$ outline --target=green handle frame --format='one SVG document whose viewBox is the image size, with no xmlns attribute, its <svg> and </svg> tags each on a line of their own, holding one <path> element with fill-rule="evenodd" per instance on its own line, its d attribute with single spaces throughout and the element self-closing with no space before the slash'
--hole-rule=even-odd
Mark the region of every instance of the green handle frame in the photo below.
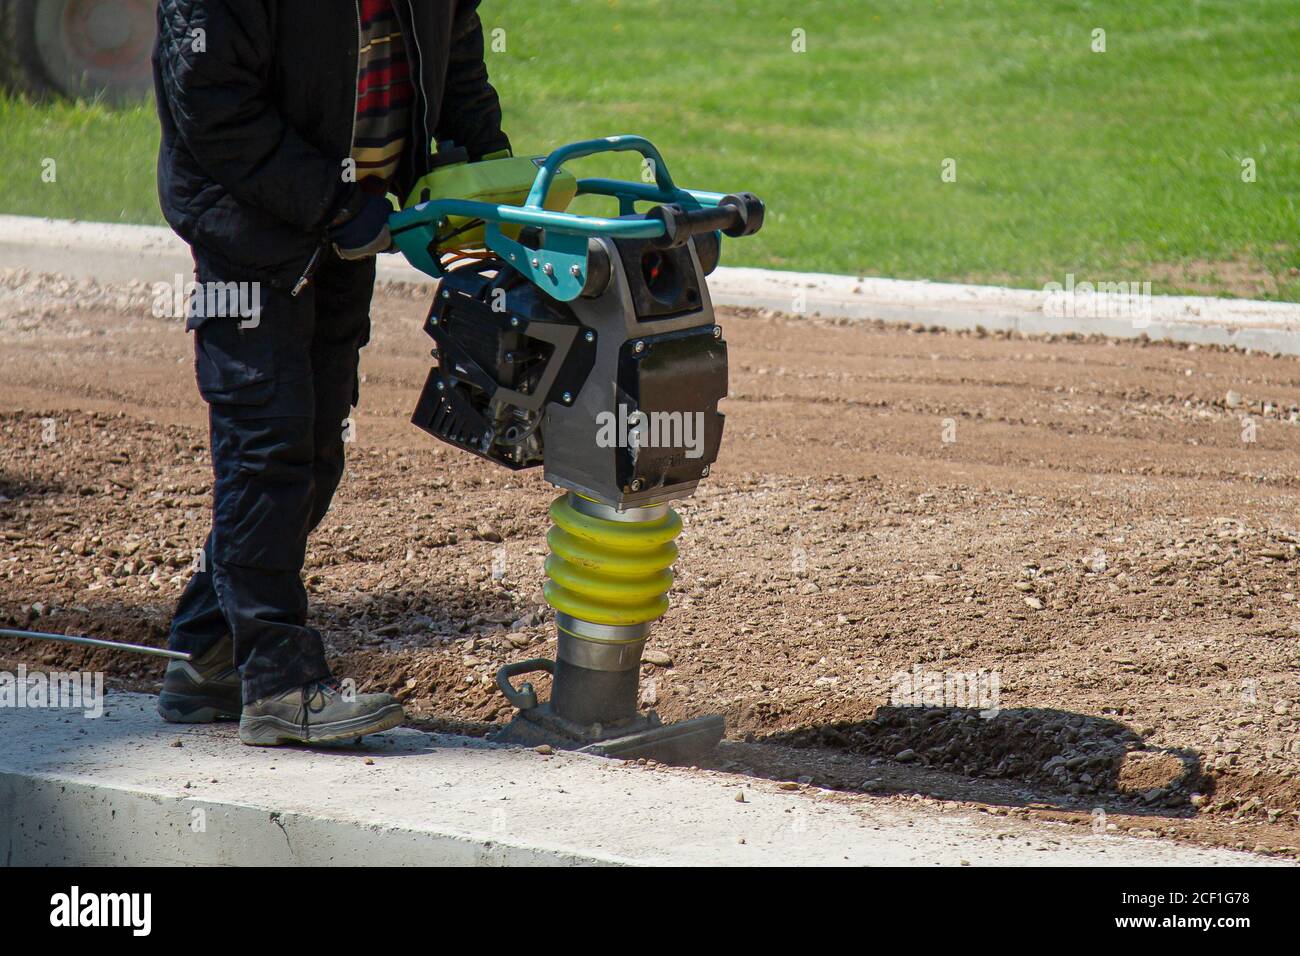
<svg viewBox="0 0 1300 956">
<path fill-rule="evenodd" d="M 486 245 L 559 301 L 577 299 L 587 280 L 587 243 L 593 237 L 644 239 L 662 237 L 665 225 L 660 220 L 637 217 L 635 205 L 638 201 L 679 205 L 689 210 L 717 207 L 725 194 L 677 188 L 659 151 L 648 139 L 635 135 L 620 135 L 568 144 L 553 151 L 543 161 L 523 207 L 451 198 L 434 199 L 393 214 L 388 222 L 396 245 L 412 265 L 435 278 L 443 276 L 436 247 L 439 230 L 453 216 L 485 221 Z M 620 218 L 593 217 L 544 209 L 544 200 L 559 169 L 567 161 L 606 152 L 637 151 L 651 163 L 655 176 L 654 184 L 594 178 L 578 180 L 578 195 L 608 195 L 619 200 Z M 504 235 L 501 224 L 538 227 L 543 230 L 543 242 L 536 250 Z"/>
</svg>

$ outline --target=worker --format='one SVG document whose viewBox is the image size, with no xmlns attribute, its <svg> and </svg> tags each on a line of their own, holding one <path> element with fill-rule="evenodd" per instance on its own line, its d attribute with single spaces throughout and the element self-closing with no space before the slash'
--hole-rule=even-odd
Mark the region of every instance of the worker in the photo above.
<svg viewBox="0 0 1300 956">
<path fill-rule="evenodd" d="M 477 0 L 360 0 L 355 5 L 304 0 L 160 0 L 153 70 L 162 133 L 157 175 L 162 209 L 169 224 L 192 248 L 197 293 L 190 300 L 185 327 L 194 333 L 197 384 L 208 409 L 214 484 L 211 531 L 171 624 L 169 646 L 194 657 L 167 667 L 158 709 L 169 722 L 201 722 L 239 716 L 239 736 L 247 745 L 312 744 L 381 732 L 403 721 L 402 705 L 389 694 L 360 692 L 330 673 L 321 634 L 307 623 L 308 601 L 301 574 L 309 535 L 325 515 L 343 473 L 345 432 L 358 397 L 358 353 L 368 340 L 376 255 L 390 250 L 388 192 L 404 197 L 417 178 L 430 172 L 435 143 L 448 140 L 467 150 L 471 160 L 510 155 L 497 95 L 489 81 Z"/>
</svg>

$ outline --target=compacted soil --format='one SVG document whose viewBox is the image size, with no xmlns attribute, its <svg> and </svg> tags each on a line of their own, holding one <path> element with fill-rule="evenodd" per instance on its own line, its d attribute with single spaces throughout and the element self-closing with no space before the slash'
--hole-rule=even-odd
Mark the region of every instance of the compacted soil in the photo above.
<svg viewBox="0 0 1300 956">
<path fill-rule="evenodd" d="M 668 718 L 723 712 L 730 734 L 710 765 L 870 799 L 922 801 L 1300 856 L 1300 362 L 1293 358 L 1136 342 L 971 335 L 724 310 L 732 379 L 723 456 L 698 495 L 677 505 L 685 521 L 673 608 L 656 629 L 643 668 L 643 702 Z M 149 283 L 117 286 L 0 272 L 0 624 L 163 644 L 170 611 L 207 529 L 210 483 L 204 408 L 194 388 L 191 345 L 178 320 L 153 318 Z M 346 480 L 311 549 L 305 576 L 337 673 L 400 694 L 416 722 L 482 734 L 511 716 L 491 677 L 505 661 L 554 653 L 553 627 L 540 593 L 547 504 L 556 492 L 534 472 L 512 474 L 434 441 L 407 422 L 430 363 L 421 324 L 428 288 L 387 287 L 377 296 Z M 121 686 L 156 690 L 163 663 L 150 658 L 34 642 L 4 641 L 0 668 L 99 668 Z"/>
</svg>

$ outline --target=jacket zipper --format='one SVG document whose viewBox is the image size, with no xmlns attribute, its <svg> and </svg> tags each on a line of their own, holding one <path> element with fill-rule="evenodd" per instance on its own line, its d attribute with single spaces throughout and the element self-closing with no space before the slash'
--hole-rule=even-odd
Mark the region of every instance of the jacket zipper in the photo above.
<svg viewBox="0 0 1300 956">
<path fill-rule="evenodd" d="M 421 130 L 423 134 L 423 142 L 417 145 L 417 160 L 421 159 L 420 146 L 424 146 L 424 154 L 423 159 L 427 162 L 427 157 L 434 145 L 427 126 L 427 119 L 429 104 L 427 95 L 423 85 L 423 53 L 419 46 L 414 0 L 409 0 L 408 5 L 410 13 L 410 31 L 412 40 L 415 46 L 417 58 L 417 67 L 416 76 L 421 102 Z M 424 175 L 425 167 L 422 161 L 418 166 L 416 170 L 412 170 L 413 175 Z"/>
<path fill-rule="evenodd" d="M 327 241 L 323 241 L 316 247 L 303 272 L 297 280 L 291 290 L 290 295 L 296 298 L 309 283 L 327 246 Z"/>
<path fill-rule="evenodd" d="M 357 99 L 360 75 L 360 47 L 363 33 L 361 14 L 360 0 L 356 0 L 354 4 L 356 20 L 356 29 L 354 82 L 352 88 L 352 118 L 349 142 L 349 157 L 355 146 L 355 133 L 357 121 Z M 324 239 L 317 247 L 300 276 L 296 281 L 291 291 L 291 297 L 297 297 L 310 281 L 328 245 L 328 239 Z"/>
<path fill-rule="evenodd" d="M 355 133 L 357 122 L 357 100 L 359 88 L 360 70 L 360 47 L 363 35 L 360 0 L 356 0 L 354 6 L 356 15 L 357 37 L 355 48 L 356 56 L 352 97 L 352 119 L 349 143 L 349 157 L 355 147 Z"/>
</svg>

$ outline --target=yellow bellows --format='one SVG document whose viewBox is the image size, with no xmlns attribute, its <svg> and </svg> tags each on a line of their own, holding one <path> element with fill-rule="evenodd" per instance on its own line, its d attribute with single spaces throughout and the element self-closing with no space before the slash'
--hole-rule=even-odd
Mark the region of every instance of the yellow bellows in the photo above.
<svg viewBox="0 0 1300 956">
<path fill-rule="evenodd" d="M 554 525 L 547 537 L 551 552 L 544 565 L 549 580 L 543 589 L 548 604 L 560 612 L 590 623 L 609 625 L 631 625 L 650 622 L 662 616 L 669 606 L 668 593 L 674 580 L 671 567 L 679 554 L 674 541 L 682 529 L 680 516 L 670 509 L 664 517 L 646 522 L 609 520 L 577 512 L 564 494 L 550 505 L 550 515 Z"/>
</svg>

